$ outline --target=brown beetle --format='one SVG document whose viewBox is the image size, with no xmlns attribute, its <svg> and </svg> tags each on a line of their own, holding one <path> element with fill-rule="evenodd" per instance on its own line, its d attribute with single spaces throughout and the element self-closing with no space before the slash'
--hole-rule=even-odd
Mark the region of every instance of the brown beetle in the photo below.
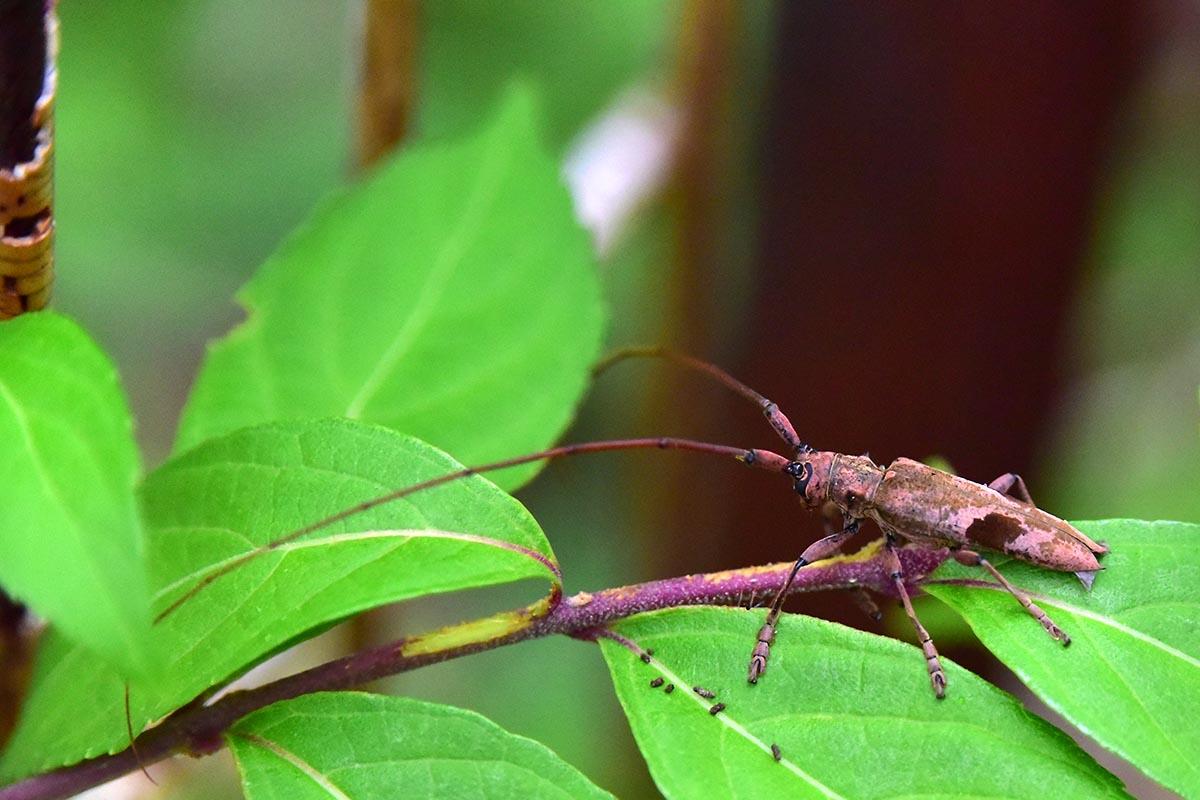
<svg viewBox="0 0 1200 800">
<path fill-rule="evenodd" d="M 600 364 L 597 372 L 630 357 L 662 357 L 715 379 L 758 405 L 775 431 L 796 454 L 781 470 L 793 478 L 793 487 L 809 508 L 841 513 L 842 527 L 809 546 L 796 561 L 782 590 L 777 594 L 752 651 L 747 680 L 755 684 L 764 671 L 784 598 L 799 568 L 834 555 L 859 528 L 863 518 L 873 520 L 885 534 L 885 553 L 891 578 L 924 651 L 932 686 L 938 699 L 944 697 L 946 681 L 935 646 L 914 611 L 895 549 L 896 538 L 948 549 L 959 563 L 985 568 L 1056 639 L 1069 646 L 1070 638 L 1023 592 L 1011 584 L 988 560 L 972 548 L 995 550 L 1048 569 L 1075 573 L 1089 589 L 1096 571 L 1102 569 L 1096 557 L 1108 551 L 1068 523 L 1034 506 L 1021 476 L 1008 472 L 985 486 L 903 457 L 884 468 L 867 457 L 815 450 L 801 442 L 792 425 L 776 404 L 710 363 L 657 348 L 633 348 L 617 352 Z M 752 450 L 742 459 L 752 465 L 774 468 L 778 455 Z M 771 465 L 754 464 L 758 460 L 770 460 Z"/>
<path fill-rule="evenodd" d="M 934 645 L 914 612 L 894 550 L 895 538 L 949 548 L 958 562 L 987 569 L 1054 638 L 1069 646 L 1070 639 L 1026 594 L 1015 587 L 981 555 L 970 548 L 979 547 L 999 551 L 1050 570 L 1074 572 L 1090 589 L 1096 571 L 1102 569 L 1096 557 L 1108 551 L 1066 522 L 1034 506 L 1021 476 L 1009 472 L 985 486 L 906 458 L 898 458 L 885 468 L 875 464 L 869 457 L 810 450 L 798 444 L 796 459 L 784 469 L 794 478 L 794 488 L 809 508 L 840 511 L 845 521 L 843 527 L 812 544 L 795 563 L 788 584 L 802 566 L 832 556 L 846 540 L 858 530 L 861 520 L 872 519 L 887 536 L 886 552 L 893 582 L 924 650 L 934 691 L 939 698 L 944 697 L 945 677 Z M 776 599 L 760 632 L 750 661 L 749 680 L 753 684 L 763 674 L 787 586 Z"/>
</svg>

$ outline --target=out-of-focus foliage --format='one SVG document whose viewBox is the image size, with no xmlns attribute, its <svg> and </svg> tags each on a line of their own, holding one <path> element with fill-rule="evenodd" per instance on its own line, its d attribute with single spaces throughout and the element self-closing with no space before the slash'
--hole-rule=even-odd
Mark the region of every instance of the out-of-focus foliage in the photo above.
<svg viewBox="0 0 1200 800">
<path fill-rule="evenodd" d="M 1076 346 L 1087 364 L 1063 407 L 1063 429 L 1058 441 L 1049 443 L 1043 472 L 1057 510 L 1065 516 L 1080 518 L 1127 517 L 1200 521 L 1200 410 L 1196 395 L 1200 376 L 1200 152 L 1200 84 L 1194 78 L 1194 54 L 1169 51 L 1152 73 L 1126 116 L 1124 141 L 1100 212 L 1091 286 L 1079 308 Z"/>
<path fill-rule="evenodd" d="M 603 2 L 545 2 L 541 0 L 508 0 L 499 4 L 469 0 L 434 0 L 422 4 L 422 34 L 420 93 L 417 124 L 421 135 L 443 136 L 473 130 L 513 76 L 527 79 L 538 89 L 548 111 L 546 129 L 550 145 L 561 149 L 628 86 L 657 78 L 669 68 L 666 43 L 678 15 L 679 0 L 607 0 Z"/>
<path fill-rule="evenodd" d="M 163 455 L 207 337 L 220 333 L 234 318 L 233 291 L 326 191 L 342 180 L 347 160 L 349 31 L 345 4 L 311 0 L 267 0 L 260 2 L 145 3 L 140 0 L 70 1 L 61 3 L 60 91 L 56 110 L 56 203 L 58 260 L 55 307 L 81 320 L 115 358 L 130 391 L 141 439 L 152 462 Z"/>
</svg>

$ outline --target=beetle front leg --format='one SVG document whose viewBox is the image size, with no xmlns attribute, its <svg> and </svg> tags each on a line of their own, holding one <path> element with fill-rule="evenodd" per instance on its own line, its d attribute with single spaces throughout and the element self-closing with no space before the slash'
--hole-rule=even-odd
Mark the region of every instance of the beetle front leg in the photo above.
<svg viewBox="0 0 1200 800">
<path fill-rule="evenodd" d="M 1055 640 L 1061 641 L 1064 646 L 1069 646 L 1071 641 L 1069 636 L 1057 626 L 1039 606 L 1031 600 L 1029 596 L 1009 582 L 990 562 L 979 553 L 968 550 L 957 550 L 952 552 L 955 560 L 967 566 L 980 566 L 987 570 L 1010 593 L 1015 597 L 1030 615 L 1034 617 Z"/>
<path fill-rule="evenodd" d="M 893 533 L 887 533 L 885 541 L 885 562 L 889 571 L 889 576 L 904 606 L 906 613 L 913 625 L 924 653 L 932 687 L 938 700 L 945 698 L 946 677 L 941 665 L 939 656 L 931 638 L 917 616 L 904 582 L 903 568 L 895 550 L 895 541 Z"/>
<path fill-rule="evenodd" d="M 1000 476 L 988 484 L 989 488 L 1016 499 L 1029 505 L 1035 505 L 1025 483 L 1019 474 L 1010 472 Z"/>
<path fill-rule="evenodd" d="M 860 524 L 858 520 L 850 520 L 842 530 L 826 536 L 810 545 L 795 562 L 783 586 L 776 595 L 764 624 L 759 631 L 748 669 L 748 682 L 754 685 L 765 671 L 770 648 L 775 636 L 775 628 L 782 611 L 782 606 L 789 590 L 799 570 L 805 565 L 828 558 L 837 553 L 841 545 L 859 530 Z"/>
</svg>

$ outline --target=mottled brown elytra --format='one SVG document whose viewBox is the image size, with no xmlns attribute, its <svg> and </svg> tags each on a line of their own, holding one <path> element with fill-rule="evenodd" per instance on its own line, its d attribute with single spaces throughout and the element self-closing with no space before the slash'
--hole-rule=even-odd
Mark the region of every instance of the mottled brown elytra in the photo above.
<svg viewBox="0 0 1200 800">
<path fill-rule="evenodd" d="M 706 375 L 755 403 L 792 452 L 791 458 L 765 449 L 736 447 L 688 439 L 661 437 L 596 441 L 567 445 L 450 472 L 351 506 L 246 553 L 205 576 L 157 616 L 158 623 L 208 585 L 261 554 L 367 510 L 469 476 L 515 466 L 588 453 L 641 449 L 674 449 L 732 458 L 748 466 L 787 477 L 805 505 L 842 518 L 841 526 L 807 548 L 792 567 L 785 584 L 775 596 L 752 652 L 747 679 L 754 684 L 764 673 L 783 602 L 798 571 L 805 565 L 834 556 L 865 519 L 873 520 L 884 533 L 884 555 L 894 589 L 914 627 L 925 654 L 931 683 L 938 699 L 944 696 L 946 682 L 937 651 L 914 611 L 896 550 L 898 539 L 950 550 L 959 563 L 985 568 L 1056 639 L 1067 645 L 1071 641 L 1026 594 L 1009 582 L 975 548 L 995 550 L 1051 570 L 1074 572 L 1089 588 L 1106 548 L 1033 504 L 1021 478 L 1010 472 L 985 486 L 902 457 L 884 468 L 867 457 L 816 450 L 801 442 L 789 420 L 774 403 L 712 364 L 657 348 L 634 348 L 618 351 L 597 366 L 596 374 L 623 360 L 636 357 L 660 357 Z M 855 597 L 874 616 L 879 612 L 867 597 Z M 709 699 L 714 695 L 696 686 L 695 692 Z M 649 652 L 641 653 L 642 661 L 651 662 Z"/>
</svg>

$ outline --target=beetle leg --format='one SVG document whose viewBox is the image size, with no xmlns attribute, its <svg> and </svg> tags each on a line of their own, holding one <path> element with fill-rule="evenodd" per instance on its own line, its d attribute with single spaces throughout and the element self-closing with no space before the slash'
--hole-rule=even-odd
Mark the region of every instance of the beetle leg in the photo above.
<svg viewBox="0 0 1200 800">
<path fill-rule="evenodd" d="M 782 606 L 798 572 L 805 565 L 828 558 L 836 553 L 842 544 L 858 531 L 860 524 L 858 520 L 850 520 L 842 530 L 826 536 L 810 545 L 795 562 L 783 586 L 775 596 L 765 622 L 759 631 L 748 669 L 748 682 L 754 685 L 766 669 L 770 646 L 774 640 L 775 628 L 782 611 Z"/>
<path fill-rule="evenodd" d="M 1035 505 L 1023 480 L 1019 474 L 1010 472 L 1000 476 L 988 484 L 989 488 L 1030 505 Z"/>
<path fill-rule="evenodd" d="M 979 553 L 968 550 L 955 550 L 952 555 L 958 562 L 968 566 L 980 566 L 987 570 L 1008 592 L 1012 594 L 1031 616 L 1033 616 L 1054 639 L 1062 642 L 1064 646 L 1069 646 L 1071 641 L 1069 636 L 1057 626 L 1039 606 L 1031 600 L 1029 596 L 1011 583 L 985 558 Z"/>
<path fill-rule="evenodd" d="M 885 558 L 890 577 L 904 606 L 906 613 L 913 625 L 924 653 L 932 687 L 938 700 L 943 699 L 945 695 L 946 679 L 936 648 L 929 635 L 917 616 L 905 585 L 902 565 L 895 551 L 894 535 L 888 532 L 885 541 Z"/>
<path fill-rule="evenodd" d="M 858 587 L 850 590 L 851 596 L 862 611 L 873 620 L 877 622 L 882 620 L 882 614 L 877 604 L 867 591 L 863 587 Z"/>
</svg>

